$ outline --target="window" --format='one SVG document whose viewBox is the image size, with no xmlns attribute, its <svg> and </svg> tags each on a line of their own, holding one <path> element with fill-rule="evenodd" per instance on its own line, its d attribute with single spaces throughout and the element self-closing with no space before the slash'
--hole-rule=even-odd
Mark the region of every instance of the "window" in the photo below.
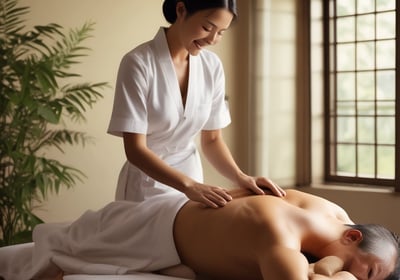
<svg viewBox="0 0 400 280">
<path fill-rule="evenodd" d="M 325 23 L 325 45 L 326 69 L 325 73 L 326 89 L 330 94 L 325 103 L 327 116 L 326 121 L 326 177 L 328 181 L 389 186 L 396 186 L 396 190 L 400 190 L 398 182 L 400 165 L 399 157 L 400 151 L 399 124 L 397 120 L 400 116 L 395 102 L 400 99 L 397 81 L 399 77 L 396 55 L 397 49 L 396 29 L 398 13 L 396 9 L 396 0 L 326 0 L 324 5 Z"/>
</svg>

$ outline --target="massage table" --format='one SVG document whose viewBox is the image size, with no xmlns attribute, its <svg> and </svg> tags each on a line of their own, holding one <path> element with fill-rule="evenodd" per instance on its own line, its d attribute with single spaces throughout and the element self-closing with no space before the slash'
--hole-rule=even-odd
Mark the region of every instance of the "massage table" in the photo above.
<svg viewBox="0 0 400 280">
<path fill-rule="evenodd" d="M 153 274 L 149 273 L 136 273 L 138 274 L 124 275 L 71 275 L 65 276 L 64 275 L 63 280 L 185 280 L 187 279 L 166 276 Z"/>
<path fill-rule="evenodd" d="M 153 274 L 151 273 L 136 273 L 138 274 L 122 275 L 71 275 L 65 276 L 64 275 L 63 280 L 185 280 L 187 279 L 166 276 Z"/>
<path fill-rule="evenodd" d="M 32 253 L 34 244 L 32 243 L 25 243 L 11 246 L 1 247 L 0 250 L 0 276 L 4 275 L 5 271 L 16 270 L 20 269 L 22 267 L 26 266 L 32 257 Z M 138 272 L 133 274 L 125 275 L 87 275 L 83 274 L 67 275 L 63 276 L 63 280 L 187 280 L 183 278 L 172 277 L 154 274 L 152 273 L 144 273 Z"/>
</svg>

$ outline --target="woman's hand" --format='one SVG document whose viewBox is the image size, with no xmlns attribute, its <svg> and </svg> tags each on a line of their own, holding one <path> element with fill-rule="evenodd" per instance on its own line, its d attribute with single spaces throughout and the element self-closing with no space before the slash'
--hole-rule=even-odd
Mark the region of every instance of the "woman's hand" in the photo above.
<svg viewBox="0 0 400 280">
<path fill-rule="evenodd" d="M 195 183 L 193 186 L 187 187 L 184 193 L 189 199 L 194 201 L 199 202 L 208 207 L 217 208 L 225 206 L 228 202 L 232 200 L 232 196 L 228 192 L 226 189 L 214 186 L 207 185 L 205 184 Z"/>
<path fill-rule="evenodd" d="M 264 190 L 262 189 L 269 189 L 272 193 L 273 194 L 279 197 L 282 197 L 286 195 L 286 192 L 279 186 L 269 179 L 264 177 L 254 177 L 244 174 L 243 174 L 238 177 L 238 183 L 240 187 L 245 188 L 250 190 L 256 194 L 261 194 L 259 195 L 265 194 Z"/>
</svg>

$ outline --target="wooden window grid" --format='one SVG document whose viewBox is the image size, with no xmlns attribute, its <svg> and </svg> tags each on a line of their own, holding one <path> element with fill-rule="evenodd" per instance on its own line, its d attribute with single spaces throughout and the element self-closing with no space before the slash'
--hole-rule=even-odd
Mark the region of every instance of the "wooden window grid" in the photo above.
<svg viewBox="0 0 400 280">
<path fill-rule="evenodd" d="M 396 191 L 400 191 L 399 181 L 400 175 L 400 125 L 399 119 L 400 105 L 399 74 L 397 70 L 399 66 L 399 47 L 398 41 L 399 35 L 399 13 L 398 9 L 400 0 L 391 0 L 396 2 L 394 8 L 384 9 L 379 10 L 377 2 L 383 0 L 368 0 L 374 2 L 374 10 L 360 11 L 358 4 L 365 0 L 324 0 L 324 60 L 325 70 L 324 74 L 325 108 L 326 115 L 325 122 L 325 175 L 326 181 L 377 186 L 387 186 L 394 187 Z M 379 25 L 385 17 L 395 16 L 394 36 L 382 36 Z M 394 52 L 393 61 L 382 62 L 378 48 L 388 48 L 386 53 Z M 340 12 L 338 1 L 354 3 L 353 11 Z M 388 86 L 389 95 L 385 90 L 378 91 L 378 83 L 380 87 Z M 390 82 L 387 86 L 388 81 L 392 81 L 393 96 L 390 96 Z M 373 21 L 372 25 L 362 25 L 363 21 Z M 354 32 L 337 32 L 338 29 L 345 31 L 347 27 Z M 365 26 L 366 32 L 362 33 Z"/>
</svg>

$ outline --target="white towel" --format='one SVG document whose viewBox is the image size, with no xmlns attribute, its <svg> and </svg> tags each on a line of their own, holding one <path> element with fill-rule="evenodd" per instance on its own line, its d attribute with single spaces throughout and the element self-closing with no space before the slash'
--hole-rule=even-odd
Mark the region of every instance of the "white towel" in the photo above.
<svg viewBox="0 0 400 280">
<path fill-rule="evenodd" d="M 180 208 L 188 201 L 187 197 L 177 192 L 172 192 L 149 198 L 142 202 L 114 201 L 98 211 L 88 211 L 71 224 L 42 224 L 35 228 L 33 238 L 35 243 L 31 267 L 27 267 L 19 271 L 20 275 L 2 275 L 8 280 L 17 280 L 34 278 L 43 279 L 54 276 L 60 269 L 68 274 L 107 274 L 111 275 L 126 274 L 134 272 L 149 272 L 176 265 L 180 263 L 180 259 L 176 250 L 173 235 L 173 226 L 175 217 Z"/>
<path fill-rule="evenodd" d="M 21 244 L 3 247 L 0 248 L 0 276 L 7 280 L 12 279 L 19 280 L 24 279 L 28 279 L 31 271 L 32 265 L 32 258 L 34 243 L 24 243 L 26 244 Z"/>
</svg>

